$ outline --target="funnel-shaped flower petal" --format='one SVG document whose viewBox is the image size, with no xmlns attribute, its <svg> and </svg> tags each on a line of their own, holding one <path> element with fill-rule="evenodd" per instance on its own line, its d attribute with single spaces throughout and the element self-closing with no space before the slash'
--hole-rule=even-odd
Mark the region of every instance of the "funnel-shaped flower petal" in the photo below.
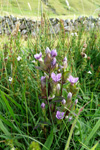
<svg viewBox="0 0 100 150">
<path fill-rule="evenodd" d="M 51 63 L 51 64 L 53 68 L 56 64 L 56 58 L 53 58 L 52 62 Z"/>
<path fill-rule="evenodd" d="M 42 53 L 40 52 L 39 54 L 36 54 L 35 53 L 34 58 L 38 60 L 42 57 Z"/>
<path fill-rule="evenodd" d="M 67 79 L 72 85 L 77 82 L 79 78 L 78 77 L 76 78 L 71 75 L 70 75 L 68 79 Z"/>
<path fill-rule="evenodd" d="M 59 119 L 63 119 L 64 117 L 64 112 L 57 111 L 56 114 L 56 118 Z"/>
<path fill-rule="evenodd" d="M 53 72 L 52 71 L 51 77 L 54 82 L 57 82 L 61 80 L 61 73 L 57 74 L 57 75 Z"/>
<path fill-rule="evenodd" d="M 52 57 L 56 57 L 57 55 L 57 53 L 56 49 L 54 49 L 51 51 L 51 55 Z"/>
</svg>

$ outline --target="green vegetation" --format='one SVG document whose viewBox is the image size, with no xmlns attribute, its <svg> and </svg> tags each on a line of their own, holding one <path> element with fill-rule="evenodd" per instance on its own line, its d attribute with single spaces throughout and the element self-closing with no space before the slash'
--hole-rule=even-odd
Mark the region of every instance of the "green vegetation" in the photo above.
<svg viewBox="0 0 100 150">
<path fill-rule="evenodd" d="M 0 61 L 0 149 L 5 150 L 34 150 L 32 149 L 41 150 L 39 149 L 46 150 L 65 150 L 71 149 L 78 150 L 99 150 L 100 148 L 99 140 L 100 134 L 100 80 L 100 32 L 93 30 L 87 32 L 82 28 L 77 32 L 78 36 L 72 35 L 64 32 L 62 24 L 62 31 L 58 34 L 50 35 L 46 21 L 45 22 L 45 26 L 42 25 L 42 27 L 40 31 L 34 39 L 29 34 L 27 41 L 23 42 L 20 33 L 15 36 L 6 37 L 4 41 L 1 36 Z M 44 75 L 42 70 L 39 70 L 35 67 L 39 65 L 38 61 L 34 62 L 34 54 L 38 53 L 41 51 L 44 56 L 46 47 L 49 47 L 51 50 L 56 48 L 57 52 L 57 63 L 61 64 L 64 57 L 66 56 L 68 60 L 68 68 L 71 74 L 76 77 L 79 77 L 79 81 L 78 85 L 79 91 L 76 92 L 78 93 L 71 98 L 74 103 L 77 98 L 78 102 L 75 107 L 77 116 L 73 116 L 72 120 L 69 123 L 68 119 L 57 120 L 56 113 L 49 110 L 45 113 L 41 107 L 43 100 L 41 97 L 41 86 L 40 81 L 42 76 Z M 63 94 L 66 100 L 68 92 L 69 91 L 63 90 Z M 53 112 L 53 122 L 48 116 L 49 112 L 52 115 Z M 69 87 L 69 84 L 65 84 L 63 88 Z M 56 103 L 60 108 L 61 103 Z M 84 51 L 84 56 L 82 51 Z M 44 113 L 46 116 L 44 118 Z M 48 106 L 47 104 L 46 110 Z"/>
<path fill-rule="evenodd" d="M 11 14 L 16 15 L 20 17 L 24 16 L 29 17 L 37 16 L 39 17 L 41 13 L 42 9 L 48 16 L 58 16 L 73 17 L 73 15 L 79 16 L 80 15 L 92 15 L 97 16 L 100 10 L 100 1 L 98 0 L 69 0 L 70 10 L 65 1 L 66 0 L 42 0 L 42 3 L 41 0 L 23 0 L 0 0 L 0 12 L 2 15 L 6 15 Z M 48 1 L 47 3 L 45 2 Z"/>
<path fill-rule="evenodd" d="M 69 0 L 70 10 L 67 6 L 65 0 L 42 0 L 42 2 L 39 0 L 0 0 L 0 11 L 1 15 L 8 15 L 12 14 L 19 17 L 25 17 L 36 18 L 40 16 L 42 11 L 44 12 L 42 23 L 39 30 L 34 38 L 29 34 L 26 39 L 25 36 L 22 37 L 17 27 L 14 33 L 9 36 L 4 35 L 0 35 L 0 150 L 100 150 L 100 34 L 99 30 L 91 29 L 90 31 L 86 31 L 81 25 L 78 31 L 74 31 L 76 34 L 69 33 L 65 33 L 62 21 L 60 21 L 61 29 L 59 33 L 50 34 L 47 16 L 50 17 L 61 17 L 66 18 L 81 15 L 98 15 L 100 6 L 100 0 Z M 54 57 L 53 55 L 51 59 L 51 53 L 47 55 L 45 51 L 48 46 L 51 50 L 56 49 L 57 53 L 56 60 L 58 65 L 51 67 L 51 71 L 50 73 L 47 66 L 52 65 L 51 61 Z M 56 79 L 51 77 L 52 72 L 57 74 L 61 73 L 62 77 L 60 81 L 54 82 L 52 81 Z M 69 82 L 68 78 L 70 74 L 80 79 L 74 84 Z M 38 53 L 42 54 L 42 58 L 44 61 L 35 59 L 34 55 Z M 42 84 L 41 77 L 46 75 L 46 79 Z M 64 113 L 63 116 L 57 116 L 57 111 Z M 60 90 L 55 88 L 58 82 L 60 85 Z M 68 99 L 69 92 L 72 92 L 72 96 Z M 62 60 L 66 57 L 67 59 L 67 64 Z M 62 97 L 65 102 L 67 104 L 62 104 Z M 74 102 L 78 99 L 77 103 Z M 45 105 L 40 105 L 44 103 Z M 46 56 L 48 56 L 46 60 Z"/>
</svg>

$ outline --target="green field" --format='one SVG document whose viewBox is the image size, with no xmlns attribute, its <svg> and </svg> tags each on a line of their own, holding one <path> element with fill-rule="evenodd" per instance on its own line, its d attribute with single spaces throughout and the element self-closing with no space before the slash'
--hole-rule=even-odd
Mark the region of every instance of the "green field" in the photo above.
<svg viewBox="0 0 100 150">
<path fill-rule="evenodd" d="M 0 0 L 0 14 L 3 15 L 8 15 L 12 14 L 16 16 L 26 16 L 28 17 L 37 16 L 35 17 L 40 16 L 41 12 L 45 12 L 48 16 L 54 16 L 52 17 L 61 16 L 67 17 L 65 16 L 70 16 L 72 17 L 74 15 L 78 16 L 81 15 L 88 15 L 86 16 L 92 15 L 97 16 L 97 15 L 100 11 L 100 1 L 98 0 L 69 0 L 70 10 L 68 7 L 65 1 L 66 0 L 48 0 L 48 3 L 44 2 L 47 0 L 42 0 L 42 3 L 41 0 L 8 0 Z"/>
</svg>

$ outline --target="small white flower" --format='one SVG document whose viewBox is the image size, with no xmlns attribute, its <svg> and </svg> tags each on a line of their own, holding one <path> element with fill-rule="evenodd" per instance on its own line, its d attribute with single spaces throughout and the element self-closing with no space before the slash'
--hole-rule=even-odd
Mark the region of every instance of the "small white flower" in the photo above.
<svg viewBox="0 0 100 150">
<path fill-rule="evenodd" d="M 93 74 L 91 73 L 93 72 L 89 71 L 86 73 Z"/>
<path fill-rule="evenodd" d="M 11 83 L 13 79 L 10 77 L 9 76 L 9 80 Z"/>
<path fill-rule="evenodd" d="M 33 60 L 32 63 L 35 63 L 37 61 Z"/>
<path fill-rule="evenodd" d="M 74 32 L 75 36 L 79 36 L 78 35 L 75 31 L 75 34 Z"/>
<path fill-rule="evenodd" d="M 23 58 L 19 56 L 18 56 L 17 59 L 17 61 L 19 61 Z"/>
<path fill-rule="evenodd" d="M 7 57 L 4 58 L 7 59 L 8 59 L 8 55 Z"/>
<path fill-rule="evenodd" d="M 84 58 L 87 58 L 87 55 L 85 54 Z"/>
<path fill-rule="evenodd" d="M 71 36 L 78 36 L 76 32 L 74 34 L 72 31 Z"/>
<path fill-rule="evenodd" d="M 74 36 L 74 33 L 71 33 L 72 36 Z"/>
<path fill-rule="evenodd" d="M 68 119 L 68 116 L 65 116 L 66 119 Z"/>
</svg>

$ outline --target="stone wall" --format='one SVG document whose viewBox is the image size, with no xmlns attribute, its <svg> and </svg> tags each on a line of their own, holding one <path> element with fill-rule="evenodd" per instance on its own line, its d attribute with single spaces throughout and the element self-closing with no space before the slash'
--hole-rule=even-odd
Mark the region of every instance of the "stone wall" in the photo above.
<svg viewBox="0 0 100 150">
<path fill-rule="evenodd" d="M 59 22 L 62 22 L 63 23 L 65 32 L 75 32 L 73 31 L 77 32 L 78 31 L 80 26 L 81 26 L 85 27 L 85 31 L 86 29 L 87 31 L 94 28 L 95 26 L 95 29 L 99 29 L 100 25 L 100 19 L 99 17 L 97 18 L 92 17 L 94 16 L 87 17 L 83 16 L 79 16 L 76 20 L 70 19 L 65 19 L 65 20 L 57 18 L 53 19 L 55 18 L 50 18 L 48 21 L 50 34 L 56 33 L 56 34 L 60 32 L 61 28 L 61 23 Z M 25 18 L 18 18 L 11 15 L 12 16 L 3 16 L 5 17 L 0 16 L 0 35 L 5 34 L 10 35 L 12 31 L 13 31 L 15 27 L 17 22 L 20 22 L 19 30 L 21 33 L 21 35 L 27 35 L 29 33 L 33 35 L 31 36 L 36 36 L 37 32 L 39 32 L 41 25 L 41 21 L 38 21 Z"/>
</svg>

